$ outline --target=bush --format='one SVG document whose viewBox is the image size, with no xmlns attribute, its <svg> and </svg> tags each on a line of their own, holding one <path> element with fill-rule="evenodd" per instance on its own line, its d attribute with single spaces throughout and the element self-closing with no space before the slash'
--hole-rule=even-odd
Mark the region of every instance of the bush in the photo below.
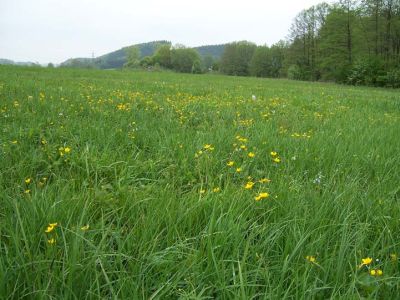
<svg viewBox="0 0 400 300">
<path fill-rule="evenodd" d="M 291 65 L 288 69 L 287 74 L 288 78 L 294 80 L 312 80 L 312 74 L 310 70 L 308 68 L 299 66 L 300 65 Z"/>
<path fill-rule="evenodd" d="M 387 73 L 385 77 L 385 85 L 388 87 L 396 88 L 400 88 L 400 69 L 395 69 L 388 72 Z"/>
<path fill-rule="evenodd" d="M 382 86 L 385 85 L 382 76 L 384 76 L 383 69 L 383 63 L 378 59 L 364 59 L 355 63 L 351 69 L 347 78 L 347 82 L 350 84 L 357 85 Z"/>
</svg>

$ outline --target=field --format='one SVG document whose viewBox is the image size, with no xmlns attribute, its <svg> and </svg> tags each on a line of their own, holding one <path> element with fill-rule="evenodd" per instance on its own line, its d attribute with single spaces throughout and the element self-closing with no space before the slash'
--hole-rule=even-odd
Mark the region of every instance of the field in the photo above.
<svg viewBox="0 0 400 300">
<path fill-rule="evenodd" d="M 207 75 L 186 75 L 162 72 L 109 71 L 0 67 L 0 299 L 7 299 L 311 299 L 360 299 L 396 299 L 400 290 L 400 204 L 400 94 L 398 90 L 352 87 L 330 84 Z"/>
</svg>

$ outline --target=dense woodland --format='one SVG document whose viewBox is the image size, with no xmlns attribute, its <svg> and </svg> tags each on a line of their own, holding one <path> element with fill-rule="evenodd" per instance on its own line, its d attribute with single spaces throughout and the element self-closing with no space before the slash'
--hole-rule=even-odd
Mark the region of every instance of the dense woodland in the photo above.
<svg viewBox="0 0 400 300">
<path fill-rule="evenodd" d="M 340 0 L 332 4 L 322 3 L 302 11 L 296 16 L 286 39 L 270 46 L 264 45 L 258 46 L 252 42 L 244 41 L 234 42 L 229 44 L 187 48 L 182 45 L 173 45 L 167 41 L 152 42 L 124 48 L 94 60 L 100 68 L 114 67 L 123 67 L 165 68 L 181 72 L 197 73 L 218 72 L 229 75 L 242 76 L 273 77 L 271 78 L 285 77 L 296 80 L 329 81 L 358 85 L 400 87 L 400 0 Z"/>
<path fill-rule="evenodd" d="M 400 0 L 367 0 L 357 1 L 345 0 L 331 5 L 324 3 L 314 6 L 299 13 L 292 24 L 288 39 L 271 46 L 257 46 L 248 42 L 233 43 L 226 47 L 220 63 L 220 69 L 224 74 L 269 77 L 286 77 L 301 80 L 322 80 L 353 84 L 400 87 Z"/>
</svg>

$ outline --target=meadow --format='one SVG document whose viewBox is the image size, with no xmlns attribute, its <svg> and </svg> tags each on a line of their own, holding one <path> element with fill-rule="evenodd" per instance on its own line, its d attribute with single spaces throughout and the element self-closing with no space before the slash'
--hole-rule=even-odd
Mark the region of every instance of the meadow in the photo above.
<svg viewBox="0 0 400 300">
<path fill-rule="evenodd" d="M 164 72 L 0 67 L 0 299 L 7 299 L 378 299 L 396 299 L 400 290 L 400 106 L 400 90 L 344 86 L 332 84 L 210 75 L 187 75 Z"/>
</svg>

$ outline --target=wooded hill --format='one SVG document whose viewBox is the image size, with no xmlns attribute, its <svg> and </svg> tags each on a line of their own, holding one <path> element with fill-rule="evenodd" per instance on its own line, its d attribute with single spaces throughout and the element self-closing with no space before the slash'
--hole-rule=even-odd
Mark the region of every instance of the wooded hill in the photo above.
<svg viewBox="0 0 400 300">
<path fill-rule="evenodd" d="M 138 47 L 140 54 L 140 58 L 143 58 L 147 56 L 152 56 L 160 46 L 169 45 L 171 46 L 171 42 L 164 40 L 160 41 L 155 41 L 128 46 L 101 56 L 94 58 L 75 58 L 69 59 L 61 64 L 61 66 L 78 67 L 90 67 L 104 69 L 122 68 L 127 61 L 127 49 L 134 47 Z M 202 58 L 211 57 L 215 60 L 219 60 L 224 50 L 224 45 L 207 45 L 205 46 L 195 47 L 194 49 L 198 51 L 198 52 Z"/>
</svg>

